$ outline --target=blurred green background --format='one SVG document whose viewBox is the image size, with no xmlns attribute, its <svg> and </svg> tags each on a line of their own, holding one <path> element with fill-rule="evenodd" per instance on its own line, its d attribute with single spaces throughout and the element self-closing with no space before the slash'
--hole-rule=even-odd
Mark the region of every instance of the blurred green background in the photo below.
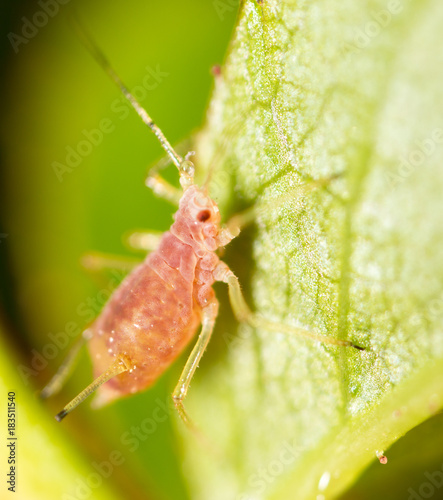
<svg viewBox="0 0 443 500">
<path fill-rule="evenodd" d="M 211 67 L 222 63 L 236 19 L 237 9 L 231 1 L 221 13 L 207 0 L 154 2 L 150 1 L 70 1 L 46 22 L 37 13 L 42 11 L 42 2 L 15 1 L 2 4 L 2 116 L 1 233 L 8 235 L 1 240 L 3 316 L 9 347 L 16 354 L 8 356 L 10 363 L 32 366 L 34 351 L 40 352 L 51 340 L 50 335 L 64 331 L 70 322 L 81 328 L 87 323 L 87 303 L 97 310 L 105 296 L 99 292 L 112 288 L 113 275 L 93 280 L 79 266 L 81 255 L 90 250 L 132 255 L 122 242 L 122 234 L 134 228 L 166 229 L 171 225 L 173 208 L 165 202 L 154 197 L 144 184 L 147 167 L 164 156 L 155 138 L 133 112 L 128 111 L 118 91 L 80 43 L 68 23 L 67 14 L 73 9 L 101 46 L 129 88 L 137 88 L 138 96 L 173 144 L 188 137 L 203 124 L 213 82 Z M 126 462 L 117 468 L 107 482 L 116 497 L 147 498 L 188 498 L 181 474 L 178 446 L 169 417 L 134 453 L 120 443 L 121 434 L 151 415 L 158 398 L 166 402 L 182 364 L 178 362 L 152 390 L 98 411 L 91 411 L 87 402 L 60 425 L 53 421 L 53 414 L 92 379 L 88 356 L 84 352 L 75 373 L 61 395 L 41 404 L 33 400 L 18 409 L 26 413 L 40 412 L 41 435 L 54 436 L 54 445 L 63 451 L 57 467 L 70 466 L 77 458 L 88 465 L 108 459 L 110 450 L 122 450 Z M 41 475 L 52 471 L 53 478 L 45 478 L 47 482 L 65 481 L 60 490 L 34 491 L 30 497 L 25 482 L 32 482 L 29 462 L 38 441 L 23 443 L 29 436 L 22 435 L 20 443 L 21 458 L 19 498 L 60 498 L 60 492 L 69 492 L 67 480 L 46 455 L 41 455 Z M 87 133 L 99 128 L 102 119 L 108 119 L 111 128 L 71 172 L 65 173 L 60 181 L 53 169 L 54 161 L 66 165 L 67 147 L 76 149 Z M 61 349 L 47 365 L 19 381 L 16 370 L 5 375 L 23 405 L 27 396 L 43 386 L 59 365 L 64 353 Z M 34 34 L 31 27 L 24 27 L 24 18 L 43 24 Z M 18 39 L 14 50 L 9 33 L 22 36 L 22 29 L 29 40 Z M 98 499 L 102 485 L 93 490 Z"/>
</svg>

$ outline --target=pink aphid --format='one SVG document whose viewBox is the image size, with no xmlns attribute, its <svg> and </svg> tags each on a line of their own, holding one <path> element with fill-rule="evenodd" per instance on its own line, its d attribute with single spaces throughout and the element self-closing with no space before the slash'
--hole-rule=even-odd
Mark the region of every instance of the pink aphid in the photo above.
<svg viewBox="0 0 443 500">
<path fill-rule="evenodd" d="M 179 355 L 192 339 L 203 319 L 210 326 L 214 323 L 218 310 L 218 302 L 212 288 L 216 276 L 226 275 L 227 266 L 221 262 L 214 252 L 233 238 L 220 229 L 220 215 L 217 205 L 206 195 L 206 190 L 191 184 L 186 190 L 182 198 L 171 229 L 163 235 L 158 249 L 150 254 L 142 264 L 135 268 L 114 293 L 91 328 L 92 336 L 89 342 L 89 347 L 94 366 L 94 374 L 98 376 L 107 370 L 116 359 L 121 358 L 127 370 L 100 387 L 98 395 L 101 402 L 105 403 L 130 393 L 142 391 L 154 383 Z"/>
<path fill-rule="evenodd" d="M 225 263 L 220 260 L 216 252 L 239 234 L 241 224 L 249 220 L 251 214 L 237 216 L 222 227 L 218 205 L 209 196 L 206 187 L 201 188 L 194 184 L 194 166 L 187 156 L 183 159 L 177 154 L 161 131 L 128 90 L 89 36 L 81 29 L 80 35 L 92 54 L 117 85 L 147 126 L 152 130 L 179 171 L 183 193 L 167 183 L 155 171 L 147 178 L 147 184 L 157 194 L 171 200 L 179 200 L 179 207 L 170 230 L 163 235 L 155 249 L 126 278 L 114 292 L 97 319 L 82 335 L 82 342 L 88 341 L 95 380 L 56 415 L 56 419 L 60 421 L 92 392 L 97 390 L 96 407 L 122 397 L 142 391 L 151 386 L 182 352 L 194 337 L 201 324 L 201 331 L 172 396 L 180 416 L 185 422 L 189 422 L 183 403 L 191 380 L 211 336 L 218 311 L 218 304 L 212 286 L 216 280 L 228 283 L 231 305 L 238 320 L 273 331 L 299 335 L 327 343 L 364 349 L 348 341 L 324 336 L 300 328 L 274 323 L 258 317 L 250 311 L 243 297 L 238 279 Z M 79 343 L 41 394 L 46 397 L 59 390 L 79 349 Z M 147 238 L 151 243 L 142 245 L 147 251 L 152 245 L 152 238 Z"/>
</svg>

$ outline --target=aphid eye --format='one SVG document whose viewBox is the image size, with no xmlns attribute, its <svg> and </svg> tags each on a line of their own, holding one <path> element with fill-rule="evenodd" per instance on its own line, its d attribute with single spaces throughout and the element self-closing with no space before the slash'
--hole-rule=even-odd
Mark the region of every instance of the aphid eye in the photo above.
<svg viewBox="0 0 443 500">
<path fill-rule="evenodd" d="M 211 215 L 209 210 L 203 210 L 198 213 L 197 218 L 198 221 L 203 222 L 207 221 L 210 217 L 210 215 Z"/>
</svg>

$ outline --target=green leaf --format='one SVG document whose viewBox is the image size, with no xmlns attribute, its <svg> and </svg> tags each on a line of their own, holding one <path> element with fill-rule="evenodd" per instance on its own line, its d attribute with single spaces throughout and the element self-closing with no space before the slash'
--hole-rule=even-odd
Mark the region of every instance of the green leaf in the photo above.
<svg viewBox="0 0 443 500">
<path fill-rule="evenodd" d="M 439 214 L 443 208 L 443 122 L 443 54 L 440 48 L 443 5 L 436 1 L 245 1 L 228 59 L 218 80 L 207 127 L 199 137 L 200 162 L 213 165 L 213 191 L 227 211 L 230 189 L 235 185 L 236 205 L 259 204 L 252 248 L 245 237 L 225 260 L 241 276 L 249 269 L 243 281 L 254 307 L 263 317 L 368 347 L 365 351 L 328 345 L 261 329 L 253 330 L 225 319 L 216 332 L 225 350 L 203 364 L 189 392 L 189 410 L 217 451 L 210 459 L 186 434 L 187 463 L 195 498 L 229 499 L 332 499 L 349 487 L 367 466 L 400 437 L 441 408 L 443 401 L 443 337 L 440 330 L 443 310 L 443 236 Z M 404 498 L 408 488 L 407 477 L 402 485 Z M 226 317 L 227 307 L 223 303 L 221 316 Z"/>
<path fill-rule="evenodd" d="M 115 468 L 121 465 L 122 456 L 118 457 L 113 455 L 112 460 L 116 459 L 114 467 L 109 463 L 106 473 L 98 474 L 97 469 L 98 464 L 92 460 L 88 464 L 64 434 L 61 428 L 56 429 L 52 422 L 53 420 L 38 401 L 38 393 L 32 394 L 28 383 L 34 368 L 17 360 L 11 346 L 6 343 L 3 324 L 0 324 L 0 389 L 3 400 L 4 410 L 0 421 L 2 442 L 4 447 L 4 452 L 1 470 L 4 480 L 2 485 L 4 498 L 9 495 L 19 499 L 38 499 L 43 498 L 69 500 L 77 498 L 85 498 L 91 495 L 98 500 L 118 500 L 122 498 L 102 477 L 114 472 Z M 15 485 L 5 483 L 9 479 L 10 467 L 15 467 Z M 15 411 L 11 420 L 8 420 L 9 401 Z M 15 448 L 6 448 L 10 443 L 14 443 Z M 12 424 L 14 435 L 8 432 Z"/>
</svg>

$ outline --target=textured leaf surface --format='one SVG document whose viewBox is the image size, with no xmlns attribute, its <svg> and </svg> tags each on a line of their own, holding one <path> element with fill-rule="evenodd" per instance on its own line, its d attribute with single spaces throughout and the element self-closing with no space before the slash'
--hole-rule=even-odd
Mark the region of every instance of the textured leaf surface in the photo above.
<svg viewBox="0 0 443 500">
<path fill-rule="evenodd" d="M 241 273 L 245 263 L 253 269 L 245 284 L 254 306 L 264 317 L 369 347 L 365 352 L 323 344 L 259 329 L 255 331 L 224 321 L 216 334 L 226 341 L 226 355 L 204 364 L 190 391 L 189 409 L 219 452 L 209 459 L 188 436 L 188 472 L 193 478 L 194 498 L 288 499 L 333 498 L 350 485 L 367 465 L 398 438 L 439 409 L 443 401 L 441 318 L 443 311 L 442 231 L 439 216 L 442 210 L 443 103 L 441 34 L 443 7 L 438 1 L 269 1 L 244 3 L 231 52 L 217 85 L 208 124 L 199 141 L 200 161 L 216 164 L 212 190 L 224 205 L 229 186 L 235 186 L 236 198 L 246 205 L 257 201 L 262 205 L 250 254 L 227 258 L 234 271 Z"/>
</svg>

